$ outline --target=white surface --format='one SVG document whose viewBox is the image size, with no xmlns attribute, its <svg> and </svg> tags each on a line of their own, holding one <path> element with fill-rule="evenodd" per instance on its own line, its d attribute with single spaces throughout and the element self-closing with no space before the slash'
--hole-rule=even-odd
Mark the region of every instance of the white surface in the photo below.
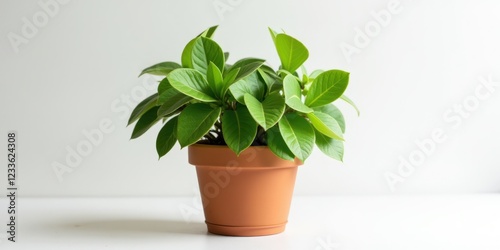
<svg viewBox="0 0 500 250">
<path fill-rule="evenodd" d="M 387 171 L 398 173 L 399 157 L 407 158 L 418 148 L 413 141 L 429 138 L 432 130 L 442 128 L 448 137 L 430 156 L 395 188 L 396 193 L 435 193 L 500 192 L 500 162 L 498 156 L 500 132 L 500 92 L 498 88 L 455 127 L 457 121 L 444 120 L 443 115 L 456 104 L 462 103 L 475 93 L 479 77 L 491 77 L 500 82 L 500 35 L 498 31 L 500 0 L 467 1 L 400 0 L 400 12 L 392 15 L 389 23 L 348 61 L 340 49 L 343 43 L 353 44 L 357 28 L 363 29 L 376 20 L 371 13 L 386 10 L 390 0 L 331 1 L 327 0 L 303 1 L 275 0 L 201 0 L 179 1 L 148 0 L 134 1 L 112 0 L 72 0 L 60 5 L 56 14 L 25 44 L 20 44 L 18 54 L 8 40 L 9 33 L 22 34 L 23 18 L 31 20 L 44 11 L 39 4 L 52 0 L 25 1 L 3 0 L 0 6 L 0 152 L 5 152 L 5 133 L 11 129 L 19 131 L 20 186 L 26 196 L 189 195 L 197 186 L 193 168 L 186 162 L 186 152 L 176 149 L 158 163 L 155 149 L 156 127 L 142 139 L 128 141 L 132 128 L 125 128 L 127 117 L 133 106 L 145 96 L 144 78 L 138 79 L 137 75 L 144 68 L 158 62 L 168 60 L 179 61 L 182 49 L 189 40 L 210 25 L 221 24 L 215 38 L 224 49 L 231 52 L 230 62 L 246 56 L 264 57 L 274 67 L 278 67 L 278 59 L 267 30 L 268 26 L 285 31 L 303 41 L 310 51 L 310 57 L 306 63 L 307 68 L 340 68 L 351 72 L 351 82 L 346 94 L 356 102 L 363 113 L 358 119 L 353 110 L 341 104 L 347 120 L 345 164 L 329 159 L 316 150 L 300 172 L 296 188 L 296 194 L 380 194 L 391 192 L 384 176 Z M 67 148 L 74 149 L 87 138 L 81 132 L 98 129 L 101 120 L 112 121 L 113 132 L 105 134 L 103 139 L 59 182 L 52 168 L 55 162 L 66 164 Z M 0 186 L 5 186 L 4 171 L 0 171 Z M 216 6 L 228 8 L 219 17 Z"/>
<path fill-rule="evenodd" d="M 49 199 L 33 198 L 21 199 L 18 203 L 20 208 L 19 213 L 18 242 L 13 244 L 2 239 L 1 249 L 36 249 L 40 250 L 73 249 L 191 249 L 195 250 L 208 249 L 220 250 L 229 249 L 258 249 L 262 250 L 295 249 L 353 250 L 358 249 L 382 250 L 443 249 L 479 249 L 483 250 L 500 249 L 500 215 L 500 194 L 467 196 L 399 196 L 351 197 L 295 197 L 293 203 L 286 231 L 279 235 L 260 237 L 226 237 L 207 234 L 202 215 L 183 216 L 179 208 L 194 207 L 192 198 L 100 198 Z"/>
</svg>

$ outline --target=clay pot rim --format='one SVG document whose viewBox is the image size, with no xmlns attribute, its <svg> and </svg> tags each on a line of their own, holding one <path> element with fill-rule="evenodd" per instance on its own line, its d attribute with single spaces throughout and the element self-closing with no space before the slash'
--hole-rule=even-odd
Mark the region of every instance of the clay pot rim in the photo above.
<svg viewBox="0 0 500 250">
<path fill-rule="evenodd" d="M 213 147 L 230 148 L 226 145 L 222 145 L 208 144 L 200 143 L 196 143 L 188 146 L 189 147 Z M 266 145 L 259 145 L 255 146 L 251 146 L 248 148 L 254 148 L 258 147 L 267 148 L 269 147 Z"/>
<path fill-rule="evenodd" d="M 231 162 L 238 162 L 237 167 L 241 167 L 247 170 L 279 169 L 282 168 L 293 168 L 304 164 L 297 158 L 294 160 L 286 160 L 274 155 L 267 145 L 251 146 L 245 150 L 238 156 L 226 145 L 196 144 L 188 145 L 188 162 L 192 165 L 199 167 L 224 168 L 236 168 L 229 163 Z M 203 149 L 220 151 L 220 157 L 208 157 L 204 158 L 196 154 L 195 152 Z M 244 161 L 240 157 L 245 154 L 245 151 L 253 149 L 259 149 L 259 153 L 262 154 L 261 157 L 255 157 L 251 160 Z M 224 155 L 223 152 L 229 153 Z"/>
</svg>

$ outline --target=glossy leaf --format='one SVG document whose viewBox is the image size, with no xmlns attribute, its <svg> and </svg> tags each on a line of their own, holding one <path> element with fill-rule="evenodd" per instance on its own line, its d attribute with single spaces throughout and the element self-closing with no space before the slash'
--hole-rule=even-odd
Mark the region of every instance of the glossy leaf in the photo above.
<svg viewBox="0 0 500 250">
<path fill-rule="evenodd" d="M 252 117 L 249 112 L 246 106 L 238 105 L 236 110 L 225 110 L 222 119 L 222 129 L 224 140 L 230 149 L 238 155 L 244 150 L 250 146 L 255 138 L 257 131 L 257 124 Z"/>
<path fill-rule="evenodd" d="M 193 98 L 189 96 L 187 96 L 173 89 L 173 91 L 169 91 L 166 93 L 171 93 L 173 94 L 167 98 L 162 104 L 158 110 L 157 116 L 162 117 L 169 116 L 180 108 L 185 104 L 192 100 L 193 100 Z M 161 96 L 165 96 L 164 94 Z"/>
<path fill-rule="evenodd" d="M 272 39 L 273 41 L 274 43 L 276 38 L 276 37 L 278 34 L 277 32 L 270 28 L 268 28 L 269 31 Z"/>
<path fill-rule="evenodd" d="M 163 106 L 159 109 L 159 116 L 168 115 L 164 112 L 168 112 L 165 110 L 167 109 L 171 106 L 177 106 L 175 107 L 171 107 L 171 112 L 173 111 L 181 105 L 190 100 L 192 99 L 192 98 L 183 94 L 173 87 L 171 85 L 167 78 L 164 78 L 160 83 L 158 89 L 159 96 L 158 98 L 157 105 Z M 177 102 L 182 99 L 186 99 L 186 101 L 185 102 L 180 104 L 180 105 L 176 105 Z M 188 98 L 183 98 L 183 97 L 187 97 Z"/>
<path fill-rule="evenodd" d="M 222 50 L 218 44 L 214 41 L 208 38 L 200 37 L 196 39 L 192 48 L 192 62 L 193 68 L 197 70 L 203 74 L 206 75 L 209 63 L 212 62 L 222 71 L 223 71 L 225 63 L 224 54 Z"/>
<path fill-rule="evenodd" d="M 302 94 L 301 93 L 301 88 L 299 83 L 293 75 L 288 75 L 284 78 L 283 83 L 283 85 L 285 97 L 285 101 L 288 106 L 297 111 L 304 113 L 309 113 L 313 112 L 313 110 L 302 103 L 301 98 Z"/>
<path fill-rule="evenodd" d="M 257 99 L 253 96 L 249 94 L 244 94 L 244 100 L 247 107 L 250 113 L 256 122 L 262 127 L 266 130 L 274 126 L 280 119 L 283 115 L 285 108 L 285 103 L 283 97 L 278 93 L 273 93 L 268 96 L 262 103 Z"/>
<path fill-rule="evenodd" d="M 309 78 L 307 72 L 307 71 L 304 65 L 303 64 L 300 68 L 302 72 L 302 83 L 306 83 L 309 82 Z"/>
<path fill-rule="evenodd" d="M 197 38 L 195 38 L 188 42 L 184 48 L 182 53 L 181 58 L 182 67 L 185 68 L 193 68 L 193 63 L 192 56 L 193 48 Z"/>
<path fill-rule="evenodd" d="M 158 94 L 160 95 L 165 91 L 172 88 L 172 87 L 167 77 L 166 77 L 161 80 L 159 84 L 157 90 Z"/>
<path fill-rule="evenodd" d="M 232 71 L 232 70 L 236 70 L 239 69 L 236 77 L 234 81 L 236 82 L 237 81 L 255 72 L 265 61 L 266 60 L 255 58 L 245 58 L 236 62 L 235 64 L 231 66 L 231 70 L 228 73 Z"/>
<path fill-rule="evenodd" d="M 142 101 L 135 107 L 131 114 L 130 118 L 129 118 L 127 126 L 133 123 L 139 119 L 144 113 L 156 105 L 158 97 L 158 96 L 157 92 Z"/>
<path fill-rule="evenodd" d="M 307 114 L 307 116 L 311 122 L 312 124 L 318 131 L 331 138 L 337 139 L 343 141 L 343 134 L 339 124 L 338 123 L 334 118 L 327 114 L 316 111 L 315 112 Z"/>
<path fill-rule="evenodd" d="M 276 74 L 273 69 L 266 65 L 261 65 L 261 66 L 258 70 L 259 73 L 263 81 L 266 83 L 269 94 L 270 93 L 281 90 L 282 86 L 281 78 Z"/>
<path fill-rule="evenodd" d="M 266 132 L 267 136 L 267 141 L 269 149 L 277 156 L 283 159 L 288 160 L 293 160 L 295 159 L 295 155 L 293 153 L 288 147 L 285 142 L 279 130 L 278 126 L 274 126 Z"/>
<path fill-rule="evenodd" d="M 343 100 L 352 106 L 356 111 L 358 116 L 360 115 L 360 111 L 353 101 L 346 96 L 345 95 L 339 96 L 341 97 L 339 98 Z"/>
<path fill-rule="evenodd" d="M 308 59 L 309 53 L 307 49 L 301 42 L 290 36 L 285 34 L 278 34 L 275 38 L 275 44 L 282 66 L 282 68 L 290 72 L 294 72 Z"/>
<path fill-rule="evenodd" d="M 291 75 L 295 75 L 293 74 L 287 70 L 283 69 L 280 69 L 276 72 L 280 75 L 282 76 Z"/>
<path fill-rule="evenodd" d="M 262 65 L 257 71 L 262 79 L 266 84 L 269 90 L 272 86 L 278 79 L 280 77 L 276 75 L 268 66 L 264 65 Z M 269 72 L 269 68 L 270 70 L 272 72 Z"/>
<path fill-rule="evenodd" d="M 323 153 L 332 158 L 341 161 L 343 161 L 344 148 L 344 144 L 341 140 L 336 140 L 326 136 L 317 130 L 315 128 L 315 134 L 316 138 L 315 142 L 317 146 Z"/>
<path fill-rule="evenodd" d="M 301 96 L 301 88 L 299 83 L 294 76 L 289 74 L 283 79 L 283 83 L 285 98 L 286 99 L 290 98 L 294 96 L 299 97 Z"/>
<path fill-rule="evenodd" d="M 223 76 L 223 87 L 222 89 L 221 96 L 224 96 L 231 85 L 234 83 L 239 71 L 239 69 L 237 69 L 233 71 L 230 71 L 227 75 Z"/>
<path fill-rule="evenodd" d="M 216 25 L 211 27 L 210 27 L 198 35 L 198 37 L 203 37 L 212 38 L 213 35 L 218 27 L 218 25 Z"/>
<path fill-rule="evenodd" d="M 325 105 L 330 103 L 334 101 L 340 97 L 343 93 L 347 87 L 349 79 L 349 73 L 344 71 L 338 70 L 330 70 L 322 73 L 317 76 L 312 83 L 308 92 L 307 96 L 305 100 L 305 104 L 310 107 L 316 107 Z"/>
<path fill-rule="evenodd" d="M 329 104 L 323 106 L 314 108 L 314 110 L 319 112 L 327 114 L 334 118 L 338 123 L 342 131 L 342 133 L 345 133 L 345 120 L 343 115 L 339 109 L 334 105 L 333 104 Z"/>
<path fill-rule="evenodd" d="M 195 99 L 205 102 L 215 102 L 216 100 L 210 87 L 207 81 L 203 75 L 199 72 L 193 69 L 177 69 L 171 72 L 167 77 L 171 85 L 180 92 Z"/>
<path fill-rule="evenodd" d="M 304 118 L 294 113 L 289 113 L 284 116 L 279 122 L 279 129 L 282 136 L 286 144 L 296 157 L 303 161 L 307 159 L 311 153 L 313 149 L 315 141 L 315 137 L 314 130 L 310 123 Z"/>
<path fill-rule="evenodd" d="M 159 118 L 158 120 L 157 112 L 159 108 L 160 107 L 156 106 L 147 111 L 141 116 L 136 124 L 132 133 L 131 139 L 134 139 L 144 134 L 150 128 L 160 120 Z"/>
<path fill-rule="evenodd" d="M 221 98 L 223 95 L 224 84 L 223 83 L 223 77 L 221 72 L 217 66 L 212 62 L 210 62 L 207 72 L 207 80 L 212 90 L 216 97 Z"/>
<path fill-rule="evenodd" d="M 181 59 L 182 65 L 185 68 L 193 68 L 193 63 L 192 58 L 193 48 L 196 40 L 200 37 L 204 37 L 211 38 L 216 30 L 218 26 L 212 26 L 201 33 L 196 37 L 189 42 L 185 47 L 182 53 Z"/>
<path fill-rule="evenodd" d="M 310 113 L 314 111 L 314 110 L 310 108 L 303 104 L 301 100 L 296 96 L 294 96 L 291 98 L 286 100 L 287 105 L 291 108 L 299 112 L 304 113 Z"/>
<path fill-rule="evenodd" d="M 156 148 L 159 158 L 160 158 L 169 152 L 173 147 L 177 141 L 177 135 L 176 137 L 177 129 L 177 121 L 178 117 L 176 116 L 168 121 L 162 128 L 159 132 L 156 142 Z"/>
<path fill-rule="evenodd" d="M 231 85 L 229 89 L 230 89 L 231 93 L 235 99 L 239 102 L 243 104 L 245 103 L 244 98 L 244 94 L 249 94 L 256 98 L 257 100 L 262 101 L 264 97 L 266 89 L 265 83 L 261 82 L 256 72 L 242 79 Z"/>
<path fill-rule="evenodd" d="M 145 69 L 141 72 L 139 76 L 141 76 L 144 74 L 149 74 L 156 75 L 165 76 L 173 70 L 181 67 L 182 66 L 177 63 L 173 62 L 162 62 L 149 67 Z"/>
<path fill-rule="evenodd" d="M 208 104 L 204 103 L 196 103 L 188 106 L 183 110 L 179 116 L 178 120 L 177 131 L 177 137 L 181 147 L 185 147 L 195 143 L 201 139 L 205 134 L 207 134 L 219 117 L 221 112 L 221 107 L 214 108 Z"/>
</svg>

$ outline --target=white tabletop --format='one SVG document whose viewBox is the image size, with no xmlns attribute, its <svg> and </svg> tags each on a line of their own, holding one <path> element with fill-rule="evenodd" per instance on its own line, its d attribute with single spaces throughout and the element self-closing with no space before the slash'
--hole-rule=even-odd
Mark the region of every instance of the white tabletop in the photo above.
<svg viewBox="0 0 500 250">
<path fill-rule="evenodd" d="M 295 197 L 292 206 L 286 231 L 278 235 L 259 237 L 229 237 L 207 234 L 203 220 L 203 216 L 196 197 L 157 198 L 21 198 L 17 203 L 18 208 L 17 243 L 12 243 L 6 240 L 6 226 L 2 227 L 0 235 L 0 249 L 196 249 L 257 249 L 261 250 L 300 249 L 348 250 L 359 249 L 396 249 L 400 250 L 419 249 L 500 249 L 500 194 L 486 195 L 436 196 L 405 196 Z M 1 199 L 0 204 L 2 225 L 7 219 L 7 206 L 6 199 Z"/>
</svg>

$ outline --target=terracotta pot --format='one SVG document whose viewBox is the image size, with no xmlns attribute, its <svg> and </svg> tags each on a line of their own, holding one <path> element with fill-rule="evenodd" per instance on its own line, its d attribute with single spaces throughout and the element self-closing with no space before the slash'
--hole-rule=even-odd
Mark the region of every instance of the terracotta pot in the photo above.
<svg viewBox="0 0 500 250">
<path fill-rule="evenodd" d="M 238 236 L 256 236 L 276 234 L 284 231 L 287 221 L 296 177 L 297 167 L 302 164 L 300 160 L 290 161 L 284 160 L 276 156 L 265 146 L 257 146 L 251 147 L 242 152 L 239 157 L 226 146 L 202 145 L 197 144 L 189 146 L 189 163 L 195 165 L 202 199 L 207 227 L 209 232 L 216 234 Z"/>
</svg>

